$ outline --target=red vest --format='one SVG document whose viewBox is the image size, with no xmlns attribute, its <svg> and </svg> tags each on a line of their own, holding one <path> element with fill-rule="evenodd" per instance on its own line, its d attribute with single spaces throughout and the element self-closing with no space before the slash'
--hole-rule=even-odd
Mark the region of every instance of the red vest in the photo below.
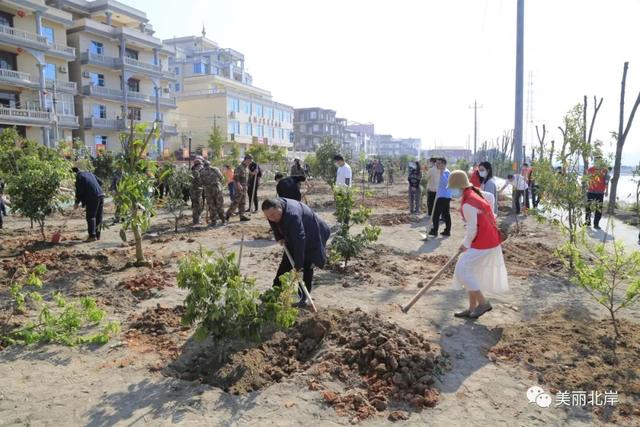
<svg viewBox="0 0 640 427">
<path fill-rule="evenodd" d="M 607 168 L 597 168 L 594 166 L 589 167 L 587 172 L 588 176 L 588 192 L 604 193 L 607 187 L 606 180 Z"/>
<path fill-rule="evenodd" d="M 471 248 L 478 249 L 488 249 L 496 247 L 501 244 L 501 239 L 500 234 L 497 228 L 491 205 L 486 200 L 481 197 L 470 188 L 463 190 L 463 195 L 461 203 L 461 212 L 464 219 L 463 208 L 464 204 L 468 204 L 479 210 L 477 221 L 477 234 L 471 245 Z"/>
</svg>

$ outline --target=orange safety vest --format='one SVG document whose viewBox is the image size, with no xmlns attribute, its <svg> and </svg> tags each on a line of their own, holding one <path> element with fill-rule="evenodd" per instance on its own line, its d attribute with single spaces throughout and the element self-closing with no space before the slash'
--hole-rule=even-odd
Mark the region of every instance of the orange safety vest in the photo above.
<svg viewBox="0 0 640 427">
<path fill-rule="evenodd" d="M 501 244 L 501 236 L 496 224 L 491 205 L 470 188 L 463 190 L 463 195 L 461 203 L 461 213 L 464 220 L 463 205 L 468 204 L 479 210 L 477 221 L 477 233 L 471 245 L 471 248 L 478 249 L 488 249 L 496 247 Z"/>
</svg>

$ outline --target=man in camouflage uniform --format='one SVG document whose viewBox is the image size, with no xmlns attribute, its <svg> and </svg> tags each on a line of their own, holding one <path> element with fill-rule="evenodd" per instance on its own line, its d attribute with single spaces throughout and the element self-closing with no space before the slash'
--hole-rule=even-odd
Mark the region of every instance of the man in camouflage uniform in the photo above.
<svg viewBox="0 0 640 427">
<path fill-rule="evenodd" d="M 190 189 L 190 196 L 192 204 L 193 224 L 195 225 L 200 223 L 200 219 L 203 209 L 202 199 L 203 197 L 203 191 L 201 179 L 201 173 L 203 169 L 203 164 L 202 159 L 196 158 L 191 169 L 192 177 L 192 183 Z"/>
<path fill-rule="evenodd" d="M 201 172 L 200 177 L 204 190 L 209 216 L 209 223 L 212 227 L 216 225 L 216 217 L 219 217 L 222 223 L 224 224 L 225 218 L 223 207 L 222 184 L 225 178 L 217 167 L 212 167 L 208 161 L 206 161 Z"/>
<path fill-rule="evenodd" d="M 242 162 L 236 168 L 234 172 L 234 180 L 236 187 L 236 194 L 224 218 L 228 221 L 231 214 L 237 209 L 239 213 L 241 221 L 249 221 L 250 219 L 244 215 L 247 192 L 246 193 L 248 172 L 247 168 L 253 159 L 251 155 L 247 154 Z"/>
</svg>

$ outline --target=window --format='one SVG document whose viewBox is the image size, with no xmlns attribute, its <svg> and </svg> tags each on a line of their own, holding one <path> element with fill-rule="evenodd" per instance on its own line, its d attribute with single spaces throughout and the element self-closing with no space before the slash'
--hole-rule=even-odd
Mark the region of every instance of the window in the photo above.
<svg viewBox="0 0 640 427">
<path fill-rule="evenodd" d="M 128 58 L 137 60 L 139 59 L 138 55 L 138 51 L 129 48 L 125 48 L 125 56 Z"/>
<path fill-rule="evenodd" d="M 313 120 L 317 119 L 317 112 L 315 111 L 311 111 L 309 115 L 310 119 Z"/>
<path fill-rule="evenodd" d="M 273 119 L 273 109 L 270 107 L 265 107 L 264 112 L 265 116 L 264 117 L 268 119 Z"/>
<path fill-rule="evenodd" d="M 240 103 L 241 111 L 246 114 L 249 115 L 251 114 L 251 103 L 243 100 L 241 100 Z"/>
<path fill-rule="evenodd" d="M 91 53 L 96 54 L 103 55 L 104 53 L 104 46 L 102 42 L 95 41 L 91 41 L 90 49 L 89 49 Z"/>
<path fill-rule="evenodd" d="M 17 68 L 16 54 L 8 52 L 0 51 L 0 69 L 11 70 L 16 70 Z"/>
<path fill-rule="evenodd" d="M 180 75 L 180 67 L 174 67 L 174 72 L 176 76 Z"/>
<path fill-rule="evenodd" d="M 106 119 L 107 118 L 107 114 L 106 105 L 102 105 L 96 104 L 94 105 L 93 106 L 93 117 L 96 118 Z"/>
<path fill-rule="evenodd" d="M 240 122 L 238 121 L 233 120 L 228 122 L 228 133 L 232 134 L 236 134 L 236 135 L 240 134 Z"/>
<path fill-rule="evenodd" d="M 91 71 L 90 76 L 91 84 L 95 86 L 97 86 L 104 87 L 105 85 L 104 74 L 96 73 Z"/>
<path fill-rule="evenodd" d="M 42 26 L 42 30 L 41 28 L 42 33 L 41 35 L 47 38 L 48 42 L 53 45 L 55 39 L 54 38 L 54 32 L 53 28 L 45 26 Z"/>
<path fill-rule="evenodd" d="M 56 78 L 56 65 L 54 64 L 46 64 L 44 68 L 44 71 L 45 79 L 50 80 L 55 80 Z"/>
<path fill-rule="evenodd" d="M 272 127 L 267 127 L 267 136 L 272 139 L 274 138 L 274 128 Z"/>
<path fill-rule="evenodd" d="M 318 124 L 314 124 L 313 127 L 313 132 L 319 132 L 320 130 L 320 126 Z"/>
<path fill-rule="evenodd" d="M 264 126 L 260 125 L 256 125 L 258 126 L 255 126 L 255 131 L 256 129 L 255 136 L 261 137 L 264 137 Z"/>
<path fill-rule="evenodd" d="M 105 146 L 106 148 L 107 142 L 107 136 L 100 135 L 96 135 L 95 138 L 95 142 L 96 146 L 101 145 Z"/>
<path fill-rule="evenodd" d="M 128 90 L 134 92 L 140 92 L 140 82 L 138 79 L 130 78 L 127 83 L 128 87 Z"/>
<path fill-rule="evenodd" d="M 6 26 L 9 27 L 13 27 L 13 15 L 9 13 L 0 11 L 0 25 Z"/>
<path fill-rule="evenodd" d="M 251 136 L 252 134 L 252 127 L 250 123 L 245 123 L 244 130 L 244 134 L 248 136 Z"/>
<path fill-rule="evenodd" d="M 179 92 L 181 91 L 181 87 L 180 83 L 175 83 L 175 92 Z"/>
<path fill-rule="evenodd" d="M 217 67 L 213 66 L 211 66 L 211 71 L 210 69 L 211 74 L 216 75 L 220 74 L 219 73 L 219 69 Z"/>
<path fill-rule="evenodd" d="M 263 117 L 263 106 L 260 104 L 258 104 L 254 103 L 252 107 L 253 111 L 253 115 L 259 117 Z M 263 135 L 258 135 L 261 136 Z"/>
<path fill-rule="evenodd" d="M 193 66 L 193 73 L 196 74 L 200 74 L 204 73 L 204 68 L 205 68 L 203 63 L 194 63 Z"/>
<path fill-rule="evenodd" d="M 228 111 L 231 112 L 240 112 L 239 101 L 237 98 L 229 97 L 227 101 L 228 101 Z"/>
<path fill-rule="evenodd" d="M 141 108 L 135 107 L 129 107 L 128 109 L 129 113 L 128 115 L 128 119 L 131 119 L 139 121 L 141 120 Z"/>
</svg>

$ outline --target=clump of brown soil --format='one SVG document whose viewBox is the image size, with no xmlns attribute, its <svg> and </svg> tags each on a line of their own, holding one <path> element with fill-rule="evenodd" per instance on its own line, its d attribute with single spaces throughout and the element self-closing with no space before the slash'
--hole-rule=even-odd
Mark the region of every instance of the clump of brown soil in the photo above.
<svg viewBox="0 0 640 427">
<path fill-rule="evenodd" d="M 416 410 L 437 405 L 439 394 L 433 387 L 435 377 L 445 368 L 443 360 L 423 336 L 356 309 L 352 311 L 328 310 L 314 315 L 305 313 L 293 328 L 285 332 L 277 332 L 260 345 L 237 351 L 220 364 L 214 350 L 202 350 L 186 362 L 173 364 L 167 368 L 167 374 L 189 380 L 197 380 L 220 387 L 229 393 L 242 394 L 264 388 L 298 372 L 307 371 L 312 377 L 308 383 L 310 389 L 321 391 L 323 399 L 341 415 L 363 419 L 390 409 L 412 405 Z M 346 392 L 332 391 L 324 384 L 324 380 L 339 381 L 345 384 Z"/>
<path fill-rule="evenodd" d="M 547 274 L 552 274 L 560 272 L 564 268 L 562 262 L 555 254 L 555 249 L 541 242 L 537 242 L 524 239 L 508 238 L 502 245 L 505 262 L 510 273 L 522 276 L 523 275 L 528 276 L 529 274 L 543 272 Z"/>
<path fill-rule="evenodd" d="M 407 196 L 401 196 L 391 195 L 388 197 L 385 195 L 377 195 L 373 197 L 365 197 L 364 204 L 366 207 L 379 208 L 391 208 L 407 210 L 408 208 L 409 201 Z M 357 205 L 361 204 L 362 198 L 356 200 Z"/>
<path fill-rule="evenodd" d="M 178 355 L 182 344 L 187 338 L 187 334 L 190 328 L 181 324 L 181 320 L 184 310 L 184 306 L 176 306 L 171 308 L 163 307 L 158 304 L 155 308 L 148 309 L 141 314 L 131 317 L 129 325 L 130 329 L 125 332 L 125 336 L 128 347 L 140 353 L 150 353 L 165 361 L 175 359 Z"/>
<path fill-rule="evenodd" d="M 392 226 L 396 225 L 405 224 L 415 223 L 419 222 L 419 218 L 417 216 L 406 213 L 387 213 L 381 214 L 372 215 L 369 221 L 372 225 L 377 226 Z"/>
<path fill-rule="evenodd" d="M 489 356 L 499 360 L 519 363 L 535 373 L 539 382 L 548 386 L 553 394 L 559 391 L 597 391 L 601 393 L 612 390 L 618 392 L 620 403 L 614 406 L 595 406 L 595 412 L 606 420 L 629 425 L 640 422 L 640 377 L 638 369 L 640 365 L 640 324 L 621 319 L 619 327 L 623 337 L 615 346 L 613 327 L 609 319 L 592 319 L 577 311 L 556 310 L 524 323 L 515 324 L 504 329 L 501 340 L 489 352 Z"/>
<path fill-rule="evenodd" d="M 152 297 L 160 290 L 172 285 L 168 280 L 170 275 L 167 272 L 163 271 L 160 273 L 152 272 L 139 275 L 120 282 L 119 286 L 126 288 L 135 296 L 139 299 L 148 299 Z"/>
<path fill-rule="evenodd" d="M 21 255 L 11 259 L 6 259 L 2 260 L 2 267 L 10 276 L 16 271 L 24 267 L 28 270 L 30 270 L 36 266 L 41 264 L 46 266 L 48 270 L 59 268 L 58 261 L 59 259 L 64 252 L 59 253 L 47 251 L 48 252 L 35 252 L 23 251 L 25 252 Z"/>
</svg>

